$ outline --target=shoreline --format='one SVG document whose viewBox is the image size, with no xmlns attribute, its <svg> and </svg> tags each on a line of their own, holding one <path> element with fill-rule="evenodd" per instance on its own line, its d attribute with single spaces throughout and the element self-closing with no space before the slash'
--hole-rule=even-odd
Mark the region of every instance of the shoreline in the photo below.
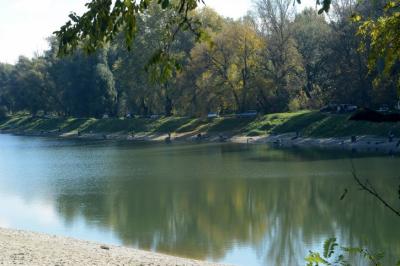
<svg viewBox="0 0 400 266">
<path fill-rule="evenodd" d="M 87 118 L 61 117 L 50 118 L 42 117 L 33 117 L 28 114 L 15 114 L 0 121 L 0 133 L 28 136 L 34 136 L 76 139 L 101 140 L 143 142 L 191 143 L 228 142 L 234 143 L 263 144 L 285 148 L 309 148 L 330 149 L 387 154 L 393 154 L 400 153 L 400 123 L 393 123 L 389 122 L 377 123 L 365 121 L 351 121 L 349 114 L 328 114 L 317 111 L 303 110 L 304 111 L 260 115 L 256 117 L 247 118 L 229 117 L 208 118 L 174 117 L 161 117 L 157 119 L 137 118 L 109 118 L 105 119 Z"/>
<path fill-rule="evenodd" d="M 134 136 L 124 133 L 83 133 L 71 132 L 60 134 L 56 131 L 40 132 L 26 132 L 11 130 L 1 130 L 0 134 L 9 134 L 19 136 L 25 136 L 44 137 L 66 139 L 97 140 L 114 141 L 142 142 L 169 143 L 214 143 L 221 142 L 243 144 L 263 144 L 281 148 L 313 148 L 333 150 L 343 150 L 356 152 L 373 153 L 381 153 L 391 155 L 396 154 L 400 154 L 400 138 L 393 138 L 390 142 L 389 138 L 368 135 L 356 136 L 356 141 L 352 142 L 351 137 L 331 137 L 327 138 L 307 137 L 298 136 L 293 132 L 278 134 L 273 134 L 250 137 L 241 135 L 227 134 L 211 134 L 195 132 L 177 133 L 172 133 L 168 141 L 168 134 L 144 133 L 138 134 Z M 202 133 L 201 137 L 197 136 Z"/>
<path fill-rule="evenodd" d="M 152 265 L 167 266 L 217 266 L 222 264 L 182 258 L 154 252 L 145 251 L 137 249 L 104 244 L 93 242 L 58 236 L 19 230 L 0 228 L 0 265 L 13 265 L 17 264 L 22 265 L 117 265 L 148 266 Z"/>
<path fill-rule="evenodd" d="M 350 137 L 335 137 L 325 138 L 303 137 L 297 137 L 295 133 L 287 133 L 272 136 L 272 135 L 256 139 L 254 143 L 270 144 L 284 148 L 314 148 L 330 150 L 342 150 L 354 152 L 371 153 L 378 153 L 390 155 L 400 154 L 400 138 L 394 138 L 390 140 L 387 138 L 367 135 L 357 136 L 355 141 Z"/>
</svg>

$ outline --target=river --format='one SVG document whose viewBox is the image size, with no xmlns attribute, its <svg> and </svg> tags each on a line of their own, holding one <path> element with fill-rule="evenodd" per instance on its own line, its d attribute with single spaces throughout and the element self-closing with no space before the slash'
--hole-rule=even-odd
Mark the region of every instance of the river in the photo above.
<svg viewBox="0 0 400 266">
<path fill-rule="evenodd" d="M 160 144 L 73 140 L 5 135 L 0 135 L 0 226 L 72 237 L 81 239 L 133 247 L 186 257 L 248 266 L 271 265 L 305 265 L 304 259 L 309 250 L 320 251 L 325 239 L 335 236 L 342 246 L 366 246 L 374 251 L 385 251 L 386 262 L 391 263 L 400 256 L 400 219 L 366 193 L 359 190 L 351 174 L 351 159 L 360 178 L 367 179 L 388 200 L 397 199 L 397 187 L 400 183 L 400 158 L 370 154 L 354 154 L 337 151 L 302 150 L 298 149 L 276 149 L 263 145 L 217 144 Z M 349 191 L 344 199 L 339 200 L 345 189 Z"/>
</svg>

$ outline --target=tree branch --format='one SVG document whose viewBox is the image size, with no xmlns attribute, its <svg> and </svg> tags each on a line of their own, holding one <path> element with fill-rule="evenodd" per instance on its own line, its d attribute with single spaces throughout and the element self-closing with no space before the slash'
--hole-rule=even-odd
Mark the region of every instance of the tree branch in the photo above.
<svg viewBox="0 0 400 266">
<path fill-rule="evenodd" d="M 380 201 L 383 205 L 389 209 L 398 216 L 400 217 L 400 211 L 391 206 L 387 201 L 382 198 L 379 194 L 373 187 L 369 182 L 368 179 L 365 183 L 361 181 L 359 177 L 357 176 L 355 168 L 353 161 L 351 161 L 352 173 L 352 175 L 355 180 L 362 190 L 366 191 Z"/>
</svg>

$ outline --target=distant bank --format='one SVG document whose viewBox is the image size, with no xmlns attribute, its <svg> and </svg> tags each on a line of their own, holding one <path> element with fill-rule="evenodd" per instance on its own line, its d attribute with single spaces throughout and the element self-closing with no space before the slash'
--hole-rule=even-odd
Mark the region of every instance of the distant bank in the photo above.
<svg viewBox="0 0 400 266">
<path fill-rule="evenodd" d="M 155 119 L 147 118 L 109 118 L 105 119 L 85 118 L 48 118 L 32 117 L 26 114 L 17 114 L 0 121 L 0 129 L 2 133 L 42 136 L 49 136 L 73 138 L 107 139 L 141 141 L 226 141 L 250 143 L 268 143 L 281 146 L 290 146 L 354 149 L 383 152 L 396 153 L 400 151 L 400 123 L 392 122 L 385 122 L 381 123 L 361 121 L 349 121 L 349 114 L 327 114 L 316 111 L 299 111 L 301 112 L 271 114 L 254 117 L 227 117 L 205 118 L 173 117 L 164 117 Z"/>
<path fill-rule="evenodd" d="M 17 230 L 5 229 L 0 228 L 0 264 L 3 265 L 99 265 L 119 265 L 146 266 L 150 265 L 169 266 L 210 266 L 218 264 L 186 259 L 150 252 L 129 248 L 106 245 L 62 237 Z"/>
</svg>

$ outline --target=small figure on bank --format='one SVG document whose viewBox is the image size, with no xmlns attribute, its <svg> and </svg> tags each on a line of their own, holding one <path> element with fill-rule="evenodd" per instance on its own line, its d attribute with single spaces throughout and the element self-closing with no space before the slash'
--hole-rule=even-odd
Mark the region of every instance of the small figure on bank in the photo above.
<svg viewBox="0 0 400 266">
<path fill-rule="evenodd" d="M 299 138 L 300 137 L 300 133 L 301 132 L 297 131 L 296 130 L 295 135 L 296 136 L 292 137 L 292 140 L 295 140 Z"/>
<path fill-rule="evenodd" d="M 389 142 L 393 142 L 394 135 L 392 131 L 389 131 L 388 138 Z"/>
<path fill-rule="evenodd" d="M 134 140 L 135 136 L 134 133 L 130 133 L 127 138 L 127 140 Z"/>
<path fill-rule="evenodd" d="M 278 146 L 281 146 L 282 144 L 282 140 L 280 139 L 278 139 L 273 142 L 273 143 Z"/>
<path fill-rule="evenodd" d="M 167 137 L 165 138 L 165 142 L 168 144 L 172 143 L 171 142 L 171 133 L 169 132 Z"/>
</svg>

